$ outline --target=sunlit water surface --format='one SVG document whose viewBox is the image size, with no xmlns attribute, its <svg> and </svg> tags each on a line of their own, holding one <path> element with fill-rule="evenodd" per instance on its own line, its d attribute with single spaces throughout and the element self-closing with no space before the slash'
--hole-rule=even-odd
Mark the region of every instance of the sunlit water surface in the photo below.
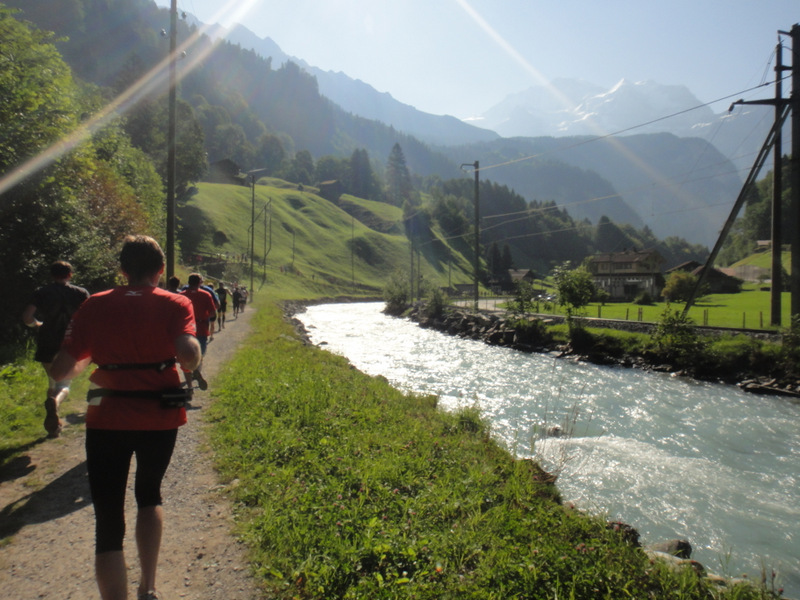
<svg viewBox="0 0 800 600">
<path fill-rule="evenodd" d="M 800 405 L 782 398 L 746 394 L 733 387 L 699 382 L 623 368 L 598 367 L 543 355 L 521 353 L 424 329 L 409 321 L 384 316 L 381 303 L 315 305 L 297 316 L 307 328 L 314 343 L 343 356 L 364 373 L 384 376 L 398 389 L 438 395 L 444 409 L 478 404 L 497 438 L 520 457 L 533 455 L 559 474 L 558 485 L 564 499 L 588 511 L 624 521 L 638 528 L 645 544 L 675 538 L 688 538 L 694 549 L 693 557 L 717 574 L 759 577 L 763 565 L 778 572 L 778 582 L 790 596 L 800 597 L 800 485 L 797 472 L 800 462 Z M 541 432 L 555 425 L 570 433 L 560 439 L 543 438 Z"/>
</svg>

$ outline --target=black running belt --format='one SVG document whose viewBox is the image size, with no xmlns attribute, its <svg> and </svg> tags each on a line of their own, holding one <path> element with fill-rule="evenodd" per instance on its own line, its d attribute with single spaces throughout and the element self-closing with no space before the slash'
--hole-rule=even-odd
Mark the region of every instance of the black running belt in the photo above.
<svg viewBox="0 0 800 600">
<path fill-rule="evenodd" d="M 164 361 L 148 363 L 123 363 L 98 365 L 98 368 L 102 370 L 114 371 L 123 370 L 147 370 L 151 369 L 159 371 L 163 371 L 168 368 L 176 364 L 176 358 L 173 357 Z"/>
</svg>

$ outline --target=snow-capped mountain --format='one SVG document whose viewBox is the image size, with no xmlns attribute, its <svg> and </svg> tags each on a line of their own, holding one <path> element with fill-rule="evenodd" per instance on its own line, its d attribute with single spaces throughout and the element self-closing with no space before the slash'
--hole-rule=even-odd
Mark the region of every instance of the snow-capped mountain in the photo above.
<svg viewBox="0 0 800 600">
<path fill-rule="evenodd" d="M 556 79 L 548 86 L 536 86 L 508 97 L 471 122 L 478 126 L 495 131 L 504 137 L 559 137 L 589 135 L 602 136 L 609 134 L 626 135 L 654 133 L 668 133 L 685 138 L 697 137 L 711 143 L 734 164 L 743 180 L 772 124 L 772 108 L 767 106 L 740 106 L 731 112 L 716 113 L 692 94 L 689 89 L 681 85 L 664 85 L 651 81 L 631 82 L 624 79 L 608 90 L 588 82 L 569 79 Z"/>
<path fill-rule="evenodd" d="M 716 118 L 712 110 L 701 103 L 685 86 L 660 84 L 651 81 L 631 82 L 623 79 L 608 91 L 590 82 L 558 78 L 549 86 L 537 86 L 510 96 L 475 120 L 474 124 L 493 130 L 505 137 L 571 136 L 576 135 L 600 135 L 630 131 L 634 133 L 668 132 L 683 137 L 693 137 L 697 125 L 712 122 Z"/>
</svg>

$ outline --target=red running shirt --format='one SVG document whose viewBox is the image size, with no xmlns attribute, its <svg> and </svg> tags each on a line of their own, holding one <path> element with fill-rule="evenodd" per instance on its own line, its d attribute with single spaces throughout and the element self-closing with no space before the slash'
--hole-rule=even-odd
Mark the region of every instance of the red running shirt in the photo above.
<svg viewBox="0 0 800 600">
<path fill-rule="evenodd" d="M 180 293 L 190 299 L 194 309 L 197 331 L 196 335 L 199 337 L 208 337 L 209 333 L 209 320 L 211 315 L 216 312 L 216 305 L 212 295 L 205 290 L 199 289 L 187 288 Z"/>
<path fill-rule="evenodd" d="M 150 286 L 124 286 L 96 294 L 84 302 L 74 316 L 64 338 L 62 349 L 78 361 L 90 357 L 96 365 L 155 363 L 174 358 L 176 354 L 175 339 L 183 334 L 195 335 L 195 327 L 193 309 L 190 301 L 183 296 Z M 92 402 L 88 407 L 86 419 L 87 428 L 119 430 L 161 430 L 174 429 L 186 423 L 185 408 L 162 408 L 159 399 L 137 398 L 116 398 L 109 396 Z M 176 365 L 160 371 L 153 369 L 138 369 L 113 371 L 97 369 L 90 375 L 90 381 L 99 387 L 118 390 L 160 390 L 180 387 L 182 379 Z"/>
</svg>

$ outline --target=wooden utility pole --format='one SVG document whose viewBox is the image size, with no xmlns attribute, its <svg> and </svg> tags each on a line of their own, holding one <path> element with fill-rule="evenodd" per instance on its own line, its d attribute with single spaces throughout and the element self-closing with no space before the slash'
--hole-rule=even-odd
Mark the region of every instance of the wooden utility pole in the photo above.
<svg viewBox="0 0 800 600">
<path fill-rule="evenodd" d="M 781 296 L 783 288 L 782 275 L 782 207 L 781 203 L 782 187 L 782 128 L 776 131 L 775 145 L 773 149 L 774 159 L 771 235 L 772 252 L 771 259 L 771 326 L 781 326 Z M 775 122 L 779 121 L 783 113 L 782 98 L 782 73 L 784 69 L 782 59 L 782 45 L 780 37 L 776 49 L 776 62 L 775 71 L 776 75 L 775 98 Z"/>
<path fill-rule="evenodd" d="M 167 186 L 166 213 L 167 220 L 166 227 L 166 278 L 172 277 L 175 272 L 175 242 L 176 220 L 175 214 L 176 160 L 176 67 L 177 11 L 177 0 L 171 0 L 170 15 L 169 71 L 168 128 Z"/>
<path fill-rule="evenodd" d="M 256 176 L 254 172 L 251 176 L 252 189 L 251 210 L 251 218 L 250 241 L 249 247 L 250 253 L 250 285 L 249 292 L 251 296 L 254 295 L 254 250 L 255 228 L 255 194 Z"/>
<path fill-rule="evenodd" d="M 480 256 L 480 230 L 479 189 L 479 161 L 476 160 L 472 165 L 474 172 L 474 265 L 473 269 L 474 287 L 474 310 L 478 311 L 479 305 L 479 278 Z M 461 165 L 463 167 L 469 165 L 469 162 Z"/>
<path fill-rule="evenodd" d="M 731 104 L 730 111 L 737 104 L 750 104 L 773 105 L 775 109 L 775 121 L 744 184 L 729 216 L 724 225 L 683 311 L 685 316 L 693 304 L 704 281 L 713 264 L 720 249 L 745 201 L 750 188 L 754 186 L 758 174 L 766 159 L 768 150 L 774 149 L 774 183 L 772 203 L 772 262 L 771 321 L 773 325 L 781 325 L 781 274 L 782 226 L 781 203 L 782 181 L 781 173 L 782 163 L 782 126 L 789 113 L 792 113 L 792 147 L 790 163 L 790 182 L 791 190 L 789 222 L 794 233 L 791 246 L 791 259 L 792 263 L 790 283 L 791 297 L 791 316 L 800 315 L 800 25 L 795 24 L 790 32 L 778 31 L 779 35 L 790 35 L 792 39 L 792 67 L 784 67 L 782 63 L 782 49 L 779 41 L 777 53 L 776 74 L 776 98 L 768 100 L 738 101 Z M 786 70 L 792 70 L 792 92 L 789 100 L 782 99 L 781 73 Z"/>
<path fill-rule="evenodd" d="M 480 255 L 480 221 L 479 198 L 479 161 L 474 161 L 475 179 L 474 187 L 475 239 L 474 288 L 474 299 L 475 309 L 478 310 L 479 296 L 479 277 Z"/>
<path fill-rule="evenodd" d="M 790 98 L 790 104 L 792 112 L 790 175 L 791 196 L 790 200 L 793 228 L 793 237 L 791 247 L 791 316 L 800 315 L 800 24 L 794 24 L 790 33 L 792 40 L 792 90 Z"/>
</svg>

